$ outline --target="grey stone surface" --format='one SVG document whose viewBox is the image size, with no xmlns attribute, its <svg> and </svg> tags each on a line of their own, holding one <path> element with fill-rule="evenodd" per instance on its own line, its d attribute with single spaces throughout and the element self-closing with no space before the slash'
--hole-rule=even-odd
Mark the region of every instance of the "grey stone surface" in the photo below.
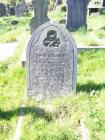
<svg viewBox="0 0 105 140">
<path fill-rule="evenodd" d="M 67 0 L 67 5 L 68 9 L 67 16 L 67 26 L 66 24 L 67 29 L 71 30 L 72 29 L 77 29 L 81 27 L 87 27 L 87 21 L 86 23 L 87 14 L 87 10 L 88 0 Z"/>
<path fill-rule="evenodd" d="M 35 0 L 33 1 L 34 11 L 34 16 L 31 20 L 30 25 L 30 33 L 32 34 L 39 26 L 43 24 L 49 20 L 47 15 L 48 9 L 48 0 Z"/>
<path fill-rule="evenodd" d="M 26 55 L 27 61 L 27 92 L 28 96 L 33 96 L 38 100 L 53 98 L 59 96 L 64 96 L 69 94 L 70 93 L 76 92 L 76 81 L 77 61 L 77 48 L 75 42 L 69 32 L 59 24 L 47 22 L 38 28 L 33 34 L 28 44 L 27 49 L 27 57 Z"/>
<path fill-rule="evenodd" d="M 7 15 L 6 14 L 6 9 L 5 4 L 1 3 L 0 4 L 0 17 L 3 16 Z"/>
<path fill-rule="evenodd" d="M 15 7 L 9 7 L 9 14 L 11 15 L 15 15 Z"/>
<path fill-rule="evenodd" d="M 27 13 L 28 9 L 28 8 L 25 2 L 23 2 L 15 6 L 15 15 L 18 17 L 20 17 Z"/>
<path fill-rule="evenodd" d="M 56 4 L 58 5 L 62 4 L 62 0 L 56 0 Z"/>
</svg>

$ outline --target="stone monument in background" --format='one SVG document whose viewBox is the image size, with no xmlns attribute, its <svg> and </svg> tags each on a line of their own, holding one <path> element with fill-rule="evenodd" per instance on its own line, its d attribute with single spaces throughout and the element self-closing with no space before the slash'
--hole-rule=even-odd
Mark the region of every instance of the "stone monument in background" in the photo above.
<svg viewBox="0 0 105 140">
<path fill-rule="evenodd" d="M 7 15 L 6 14 L 6 7 L 4 3 L 0 3 L 0 17 L 3 16 Z"/>
<path fill-rule="evenodd" d="M 21 3 L 15 6 L 15 15 L 18 17 L 22 17 L 20 16 L 26 15 L 26 14 L 28 10 L 28 8 L 25 2 L 21 2 Z"/>
<path fill-rule="evenodd" d="M 38 28 L 33 34 L 28 44 L 27 49 L 27 92 L 28 96 L 33 96 L 38 100 L 46 99 L 63 96 L 67 95 L 70 93 L 76 92 L 76 81 L 77 73 L 76 75 L 77 69 L 77 48 L 75 42 L 69 32 L 64 28 L 60 25 L 53 23 L 47 22 Z"/>
<path fill-rule="evenodd" d="M 30 25 L 30 33 L 32 34 L 39 26 L 43 24 L 49 20 L 47 15 L 48 9 L 48 0 L 33 0 L 32 4 L 33 2 L 34 12 L 34 16 L 31 20 Z"/>
<path fill-rule="evenodd" d="M 77 29 L 81 27 L 87 27 L 87 7 L 89 0 L 67 0 L 67 5 L 68 9 L 67 16 L 67 26 L 66 24 L 67 29 L 71 30 L 72 29 Z"/>
</svg>

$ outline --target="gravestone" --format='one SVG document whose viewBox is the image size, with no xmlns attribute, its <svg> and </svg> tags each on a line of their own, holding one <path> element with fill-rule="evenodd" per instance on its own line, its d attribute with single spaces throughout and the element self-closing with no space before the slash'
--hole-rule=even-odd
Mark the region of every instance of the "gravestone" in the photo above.
<svg viewBox="0 0 105 140">
<path fill-rule="evenodd" d="M 88 1 L 90 0 L 67 0 L 67 5 L 68 9 L 67 16 L 67 26 L 66 24 L 67 29 L 71 30 L 72 29 L 77 29 L 81 27 L 87 27 L 87 21 L 86 23 L 87 13 L 87 9 Z"/>
<path fill-rule="evenodd" d="M 47 16 L 48 8 L 48 0 L 35 0 L 33 1 L 34 11 L 34 16 L 31 20 L 30 25 L 30 33 L 32 34 L 39 26 L 43 24 L 49 20 Z"/>
<path fill-rule="evenodd" d="M 68 95 L 70 93 L 76 92 L 76 79 L 77 59 L 77 49 L 74 41 L 72 37 L 68 31 L 60 25 L 53 23 L 47 22 L 38 28 L 33 34 L 28 44 L 27 49 L 27 76 L 27 92 L 28 96 L 33 96 L 38 100 L 53 98 L 55 97 Z"/>
<path fill-rule="evenodd" d="M 19 4 L 15 6 L 15 14 L 18 18 L 19 17 L 23 14 L 21 14 L 21 9 L 20 4 Z"/>
<path fill-rule="evenodd" d="M 6 14 L 6 8 L 5 4 L 1 3 L 0 4 L 0 17 L 3 16 L 7 15 Z"/>
<path fill-rule="evenodd" d="M 15 15 L 15 7 L 10 7 L 9 10 L 10 15 Z"/>
<path fill-rule="evenodd" d="M 20 17 L 27 13 L 28 9 L 26 3 L 24 2 L 21 3 L 15 6 L 15 15 L 18 17 Z"/>
</svg>

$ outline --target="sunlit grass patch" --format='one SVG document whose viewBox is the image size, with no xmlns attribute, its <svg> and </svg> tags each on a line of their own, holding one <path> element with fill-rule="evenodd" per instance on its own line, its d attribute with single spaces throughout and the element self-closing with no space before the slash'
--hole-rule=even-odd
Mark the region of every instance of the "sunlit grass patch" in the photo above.
<svg viewBox="0 0 105 140">
<path fill-rule="evenodd" d="M 30 21 L 30 17 L 21 17 L 17 18 L 13 16 L 9 17 L 0 18 L 0 43 L 5 43 L 17 41 L 20 35 L 24 32 L 26 32 L 26 28 L 30 25 L 28 25 Z M 12 21 L 14 21 L 14 20 L 18 21 L 18 24 L 14 25 L 12 25 Z"/>
<path fill-rule="evenodd" d="M 22 33 L 22 37 L 16 49 L 14 56 L 10 57 L 7 61 L 1 62 L 0 63 L 0 137 L 2 140 L 11 139 L 11 137 L 14 137 L 15 133 L 16 125 L 18 118 L 20 108 L 22 104 L 25 100 L 26 82 L 26 73 L 25 69 L 20 66 L 19 67 L 19 62 L 18 62 L 25 46 L 25 42 L 27 37 L 27 33 Z"/>
</svg>

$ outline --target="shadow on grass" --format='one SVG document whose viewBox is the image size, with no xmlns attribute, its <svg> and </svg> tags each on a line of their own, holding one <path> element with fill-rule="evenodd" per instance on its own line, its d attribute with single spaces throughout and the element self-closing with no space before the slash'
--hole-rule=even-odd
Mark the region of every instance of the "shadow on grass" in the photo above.
<svg viewBox="0 0 105 140">
<path fill-rule="evenodd" d="M 13 118 L 11 117 L 25 116 L 31 114 L 35 120 L 36 119 L 41 118 L 47 121 L 48 122 L 52 121 L 53 119 L 50 113 L 39 107 L 31 106 L 33 107 L 22 107 L 18 108 L 15 110 L 4 111 L 0 110 L 0 120 L 2 119 L 5 120 L 9 120 Z"/>
<path fill-rule="evenodd" d="M 104 26 L 99 29 L 104 30 L 105 30 L 105 26 Z"/>
<path fill-rule="evenodd" d="M 48 122 L 54 121 L 53 120 L 53 116 L 50 114 L 52 113 L 50 113 L 44 109 L 39 107 L 31 106 L 33 107 L 21 107 L 14 110 L 4 111 L 0 110 L 0 121 L 1 119 L 4 120 L 9 120 L 13 118 L 13 117 L 24 116 L 31 114 L 33 117 L 33 119 L 36 119 L 41 118 L 47 121 Z M 95 91 L 100 91 L 105 88 L 105 83 L 100 84 L 92 83 L 94 82 L 89 82 L 85 84 L 79 84 L 78 82 L 77 87 L 77 92 L 84 92 L 89 94 L 89 93 L 93 91 L 97 92 Z"/>
<path fill-rule="evenodd" d="M 77 87 L 77 92 L 87 92 L 88 94 L 93 91 L 101 91 L 104 87 L 105 89 L 105 83 L 98 84 L 91 82 L 84 84 L 79 84 L 78 82 Z"/>
</svg>

